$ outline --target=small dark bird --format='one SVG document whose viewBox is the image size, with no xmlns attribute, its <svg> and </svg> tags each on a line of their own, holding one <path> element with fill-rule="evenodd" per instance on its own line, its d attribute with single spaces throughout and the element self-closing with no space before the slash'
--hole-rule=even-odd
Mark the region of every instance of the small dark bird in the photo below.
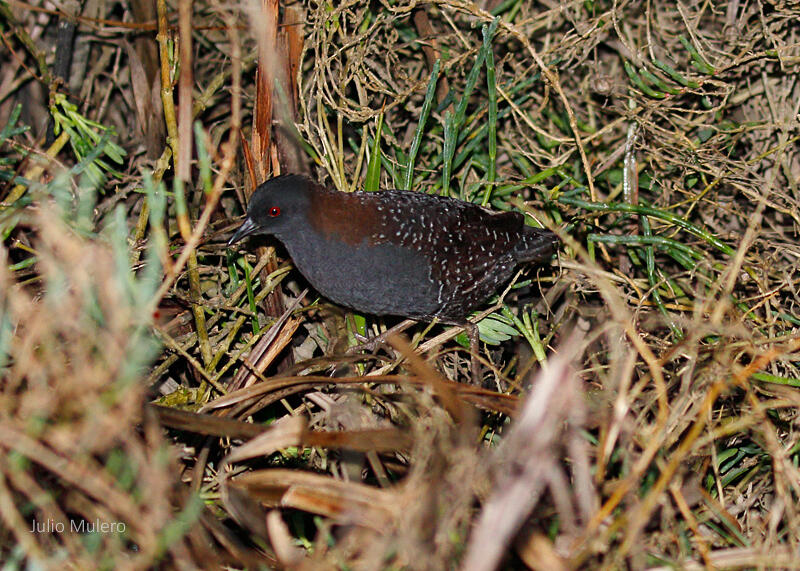
<svg viewBox="0 0 800 571">
<path fill-rule="evenodd" d="M 303 176 L 290 174 L 275 177 L 260 185 L 253 194 L 245 220 L 228 242 L 228 247 L 251 234 L 272 234 L 284 244 L 298 269 L 318 292 L 333 301 L 362 313 L 400 316 L 427 321 L 437 318 L 444 323 L 467 325 L 468 314 L 512 277 L 516 265 L 547 260 L 556 250 L 559 241 L 551 231 L 525 226 L 523 214 L 515 212 L 494 212 L 475 204 L 439 196 L 399 190 L 347 193 L 330 190 Z"/>
</svg>

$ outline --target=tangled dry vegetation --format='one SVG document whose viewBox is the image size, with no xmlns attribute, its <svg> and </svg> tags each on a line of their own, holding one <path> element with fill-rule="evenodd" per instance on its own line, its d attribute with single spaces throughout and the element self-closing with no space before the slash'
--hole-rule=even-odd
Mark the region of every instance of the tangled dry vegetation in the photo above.
<svg viewBox="0 0 800 571">
<path fill-rule="evenodd" d="M 501 0 L 420 2 L 221 3 L 210 1 L 118 4 L 1 3 L 0 158 L 0 556 L 5 568 L 273 568 L 410 569 L 797 568 L 800 532 L 798 272 L 800 217 L 800 4 L 787 0 L 711 2 Z M 393 187 L 445 194 L 527 214 L 530 222 L 556 230 L 564 245 L 550 266 L 528 270 L 480 312 L 482 379 L 471 378 L 465 338 L 457 328 L 419 324 L 375 354 L 346 354 L 358 337 L 395 323 L 345 313 L 311 292 L 272 241 L 253 242 L 240 254 L 223 245 L 256 180 L 278 170 L 305 171 L 339 189 Z M 73 61 L 63 74 L 53 46 L 71 24 L 75 33 Z"/>
</svg>

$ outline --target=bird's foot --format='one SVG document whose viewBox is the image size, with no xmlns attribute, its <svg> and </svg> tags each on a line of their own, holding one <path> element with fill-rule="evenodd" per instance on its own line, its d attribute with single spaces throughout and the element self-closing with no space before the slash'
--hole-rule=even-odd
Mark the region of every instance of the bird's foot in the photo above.
<svg viewBox="0 0 800 571">
<path fill-rule="evenodd" d="M 351 355 L 367 351 L 373 354 L 378 348 L 388 346 L 387 340 L 391 335 L 401 333 L 417 322 L 411 319 L 407 319 L 380 334 L 371 338 L 366 338 L 360 335 L 356 334 L 356 338 L 360 343 L 347 349 L 346 354 Z"/>
</svg>

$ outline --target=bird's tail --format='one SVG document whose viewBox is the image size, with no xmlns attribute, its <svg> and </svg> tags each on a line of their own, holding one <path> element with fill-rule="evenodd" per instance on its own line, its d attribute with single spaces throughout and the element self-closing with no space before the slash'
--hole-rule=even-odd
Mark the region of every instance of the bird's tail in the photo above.
<svg viewBox="0 0 800 571">
<path fill-rule="evenodd" d="M 548 230 L 525 226 L 524 229 L 522 239 L 517 242 L 515 249 L 515 258 L 519 263 L 534 262 L 540 262 L 549 259 L 556 251 L 560 242 L 555 234 Z"/>
</svg>

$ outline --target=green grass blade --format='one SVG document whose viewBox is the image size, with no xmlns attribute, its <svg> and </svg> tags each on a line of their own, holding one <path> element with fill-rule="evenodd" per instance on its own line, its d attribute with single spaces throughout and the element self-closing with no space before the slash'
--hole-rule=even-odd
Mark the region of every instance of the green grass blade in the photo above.
<svg viewBox="0 0 800 571">
<path fill-rule="evenodd" d="M 428 84 L 425 98 L 412 142 L 406 162 L 406 168 L 403 183 L 401 189 L 410 190 L 413 179 L 414 164 L 421 144 L 425 126 L 435 95 L 437 82 L 440 69 L 440 60 L 437 59 L 433 67 Z"/>
<path fill-rule="evenodd" d="M 381 161 L 381 154 L 380 145 L 384 114 L 382 110 L 378 118 L 375 137 L 373 143 L 369 160 L 365 184 L 365 190 L 369 192 L 373 192 L 378 190 L 380 185 Z"/>
<path fill-rule="evenodd" d="M 488 97 L 488 169 L 486 178 L 488 183 L 487 188 L 482 203 L 485 206 L 489 202 L 496 177 L 497 135 L 497 94 L 494 58 L 491 43 L 492 37 L 489 33 L 489 28 L 485 25 L 482 29 L 483 37 L 483 47 L 486 54 L 485 58 L 486 62 Z"/>
</svg>

